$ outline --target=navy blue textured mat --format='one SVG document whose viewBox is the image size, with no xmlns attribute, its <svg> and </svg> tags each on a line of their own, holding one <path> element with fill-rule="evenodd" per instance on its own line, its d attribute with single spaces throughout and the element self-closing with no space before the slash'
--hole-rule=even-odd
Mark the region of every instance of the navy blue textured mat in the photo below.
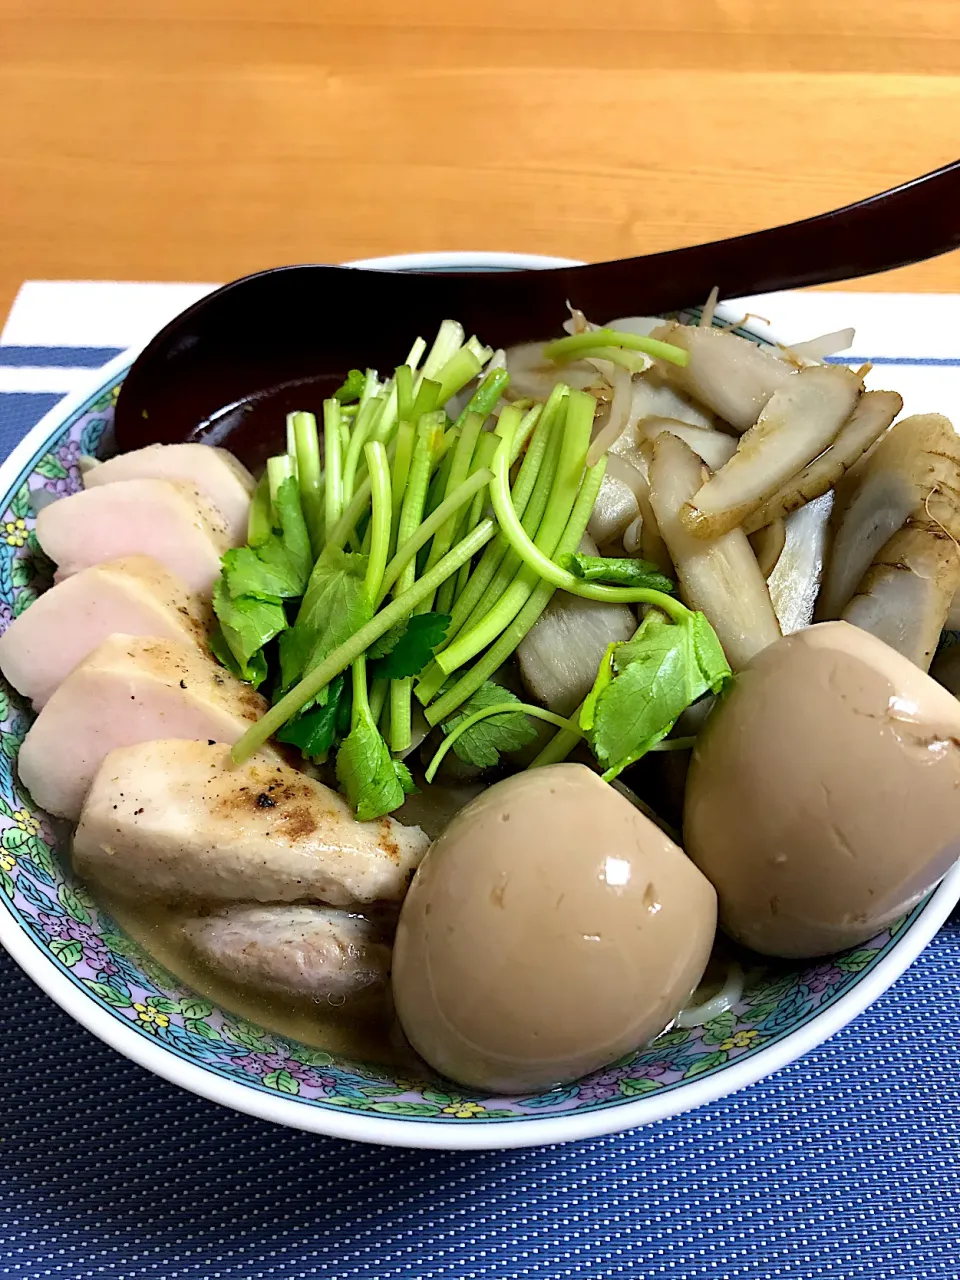
<svg viewBox="0 0 960 1280">
<path fill-rule="evenodd" d="M 310 1276 L 347 1280 L 606 1277 L 636 1280 L 862 1280 L 955 1280 L 960 1274 L 960 917 L 955 916 L 911 970 L 857 1022 L 807 1058 L 731 1099 L 640 1131 L 555 1149 L 458 1155 L 364 1147 L 283 1130 L 192 1097 L 115 1055 L 63 1014 L 0 952 L 0 1276 L 81 1280 L 303 1280 Z M 15 433 L 0 396 L 0 442 Z"/>
</svg>

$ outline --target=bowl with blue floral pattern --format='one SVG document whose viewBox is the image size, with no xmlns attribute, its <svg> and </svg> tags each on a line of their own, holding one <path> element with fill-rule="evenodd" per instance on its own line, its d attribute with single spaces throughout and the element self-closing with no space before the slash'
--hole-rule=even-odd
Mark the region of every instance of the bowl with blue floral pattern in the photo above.
<svg viewBox="0 0 960 1280">
<path fill-rule="evenodd" d="M 955 867 L 935 891 L 903 919 L 854 950 L 818 962 L 771 965 L 754 970 L 737 1005 L 699 1027 L 671 1029 L 642 1049 L 568 1086 L 534 1096 L 494 1097 L 463 1090 L 428 1073 L 401 1075 L 381 1064 L 354 1060 L 284 1037 L 212 1002 L 183 983 L 122 930 L 70 870 L 69 831 L 36 808 L 17 778 L 17 755 L 33 713 L 10 686 L 0 685 L 0 942 L 41 987 L 83 1026 L 145 1068 L 208 1099 L 269 1120 L 326 1135 L 397 1145 L 459 1149 L 538 1145 L 607 1134 L 677 1114 L 740 1089 L 799 1057 L 850 1021 L 892 984 L 934 935 L 960 897 L 960 868 Z M 89 388 L 62 401 L 24 439 L 0 470 L 0 629 L 24 611 L 50 583 L 51 567 L 38 548 L 33 530 L 34 489 L 66 494 L 80 489 L 79 459 L 108 447 L 113 409 L 133 352 L 103 368 Z M 548 267 L 553 260 L 487 255 L 428 255 L 368 264 L 420 268 Z M 738 331 L 760 343 L 773 340 L 747 327 Z"/>
</svg>

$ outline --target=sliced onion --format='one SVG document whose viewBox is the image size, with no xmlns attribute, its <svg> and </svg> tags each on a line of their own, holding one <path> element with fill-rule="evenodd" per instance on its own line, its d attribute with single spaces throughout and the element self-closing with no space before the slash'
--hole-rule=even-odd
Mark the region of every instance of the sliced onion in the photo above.
<svg viewBox="0 0 960 1280">
<path fill-rule="evenodd" d="M 786 348 L 789 353 L 803 360 L 819 362 L 828 356 L 850 348 L 855 340 L 855 329 L 851 327 L 845 329 L 828 333 Z"/>
<path fill-rule="evenodd" d="M 562 325 L 565 332 L 569 335 L 579 334 L 600 327 L 588 321 L 582 310 L 573 307 L 568 299 L 566 305 L 569 312 L 569 317 Z"/>
<path fill-rule="evenodd" d="M 740 965 L 734 961 L 728 967 L 726 979 L 720 990 L 708 999 L 688 1005 L 677 1015 L 675 1026 L 685 1029 L 701 1026 L 734 1008 L 742 998 L 744 987 L 744 974 Z M 703 990 L 702 986 L 694 995 L 694 1001 Z"/>
<path fill-rule="evenodd" d="M 704 328 L 708 328 L 712 327 L 719 294 L 718 287 L 715 285 L 708 296 L 700 317 L 699 327 Z"/>
<path fill-rule="evenodd" d="M 641 513 L 625 530 L 622 541 L 624 549 L 628 555 L 635 556 L 640 552 L 643 527 L 643 517 Z"/>
<path fill-rule="evenodd" d="M 649 492 L 647 481 L 644 472 L 622 455 L 610 454 L 608 457 L 606 475 L 621 482 L 630 488 L 639 503 Z M 636 456 L 640 458 L 639 451 Z"/>
<path fill-rule="evenodd" d="M 532 343 L 511 347 L 505 352 L 506 366 L 511 378 L 510 389 L 514 398 L 527 397 L 539 400 L 546 400 L 556 384 L 563 383 L 580 390 L 585 390 L 597 381 L 596 369 L 585 361 L 558 365 L 543 356 L 543 343 Z"/>
<path fill-rule="evenodd" d="M 614 394 L 607 422 L 592 441 L 587 454 L 586 463 L 588 467 L 594 466 L 620 436 L 627 424 L 632 402 L 632 382 L 629 372 L 620 368 L 614 368 L 613 381 Z"/>
</svg>

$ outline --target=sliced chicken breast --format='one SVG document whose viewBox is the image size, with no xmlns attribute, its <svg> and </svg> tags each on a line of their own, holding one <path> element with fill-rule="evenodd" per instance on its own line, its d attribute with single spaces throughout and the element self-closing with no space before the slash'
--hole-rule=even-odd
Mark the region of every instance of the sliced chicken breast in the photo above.
<svg viewBox="0 0 960 1280">
<path fill-rule="evenodd" d="M 18 763 L 21 779 L 39 806 L 53 814 L 76 822 L 90 786 L 105 756 L 117 747 L 163 738 L 181 738 L 234 743 L 267 708 L 265 699 L 221 668 L 196 646 L 173 640 L 115 635 L 103 642 L 67 676 L 40 713 L 21 745 Z"/>
<path fill-rule="evenodd" d="M 180 443 L 168 445 L 154 445 L 114 457 L 86 472 L 84 476 L 84 488 L 90 489 L 101 485 L 136 479 L 156 479 L 187 483 L 196 488 L 222 516 L 232 544 L 239 545 L 246 540 L 248 514 L 255 483 L 249 471 L 228 451 L 199 443 Z"/>
<path fill-rule="evenodd" d="M 105 759 L 88 797 L 75 838 L 74 857 L 78 873 L 101 880 L 118 894 L 168 901 L 288 903 L 325 903 L 340 907 L 380 900 L 400 901 L 429 843 L 418 827 L 405 827 L 389 817 L 363 823 L 357 820 L 346 801 L 331 789 L 286 765 L 259 757 L 233 768 L 226 745 L 166 740 L 145 742 L 113 752 Z"/>
<path fill-rule="evenodd" d="M 89 489 L 51 503 L 38 513 L 36 525 L 37 538 L 44 551 L 58 566 L 58 581 L 96 564 L 131 555 L 150 555 L 180 578 L 189 590 L 209 595 L 220 570 L 220 557 L 233 543 L 218 512 L 192 486 L 163 480 L 143 479 L 122 481 Z"/>
<path fill-rule="evenodd" d="M 207 916 L 185 921 L 181 929 L 197 959 L 214 972 L 244 986 L 268 993 L 309 998 L 335 1007 L 377 1004 L 386 993 L 392 950 L 379 927 L 366 918 L 318 906 L 255 906 L 241 905 Z"/>
<path fill-rule="evenodd" d="M 15 620 L 0 637 L 0 669 L 11 684 L 41 708 L 76 665 L 112 634 L 151 636 L 205 648 L 209 608 L 157 561 L 147 556 L 131 556 L 88 568 L 58 583 Z"/>
</svg>

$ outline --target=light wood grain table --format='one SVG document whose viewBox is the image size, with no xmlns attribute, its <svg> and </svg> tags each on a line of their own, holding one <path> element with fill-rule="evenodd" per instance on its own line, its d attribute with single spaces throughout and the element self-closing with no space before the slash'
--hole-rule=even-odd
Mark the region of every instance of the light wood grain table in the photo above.
<svg viewBox="0 0 960 1280">
<path fill-rule="evenodd" d="M 0 0 L 0 315 L 24 277 L 224 280 L 268 265 L 430 249 L 520 250 L 595 259 L 666 248 L 791 220 L 845 203 L 956 158 L 960 148 L 960 3 L 956 0 L 727 0 L 424 0 L 409 6 L 390 0 Z M 960 254 L 865 282 L 863 287 L 960 291 Z"/>
</svg>

